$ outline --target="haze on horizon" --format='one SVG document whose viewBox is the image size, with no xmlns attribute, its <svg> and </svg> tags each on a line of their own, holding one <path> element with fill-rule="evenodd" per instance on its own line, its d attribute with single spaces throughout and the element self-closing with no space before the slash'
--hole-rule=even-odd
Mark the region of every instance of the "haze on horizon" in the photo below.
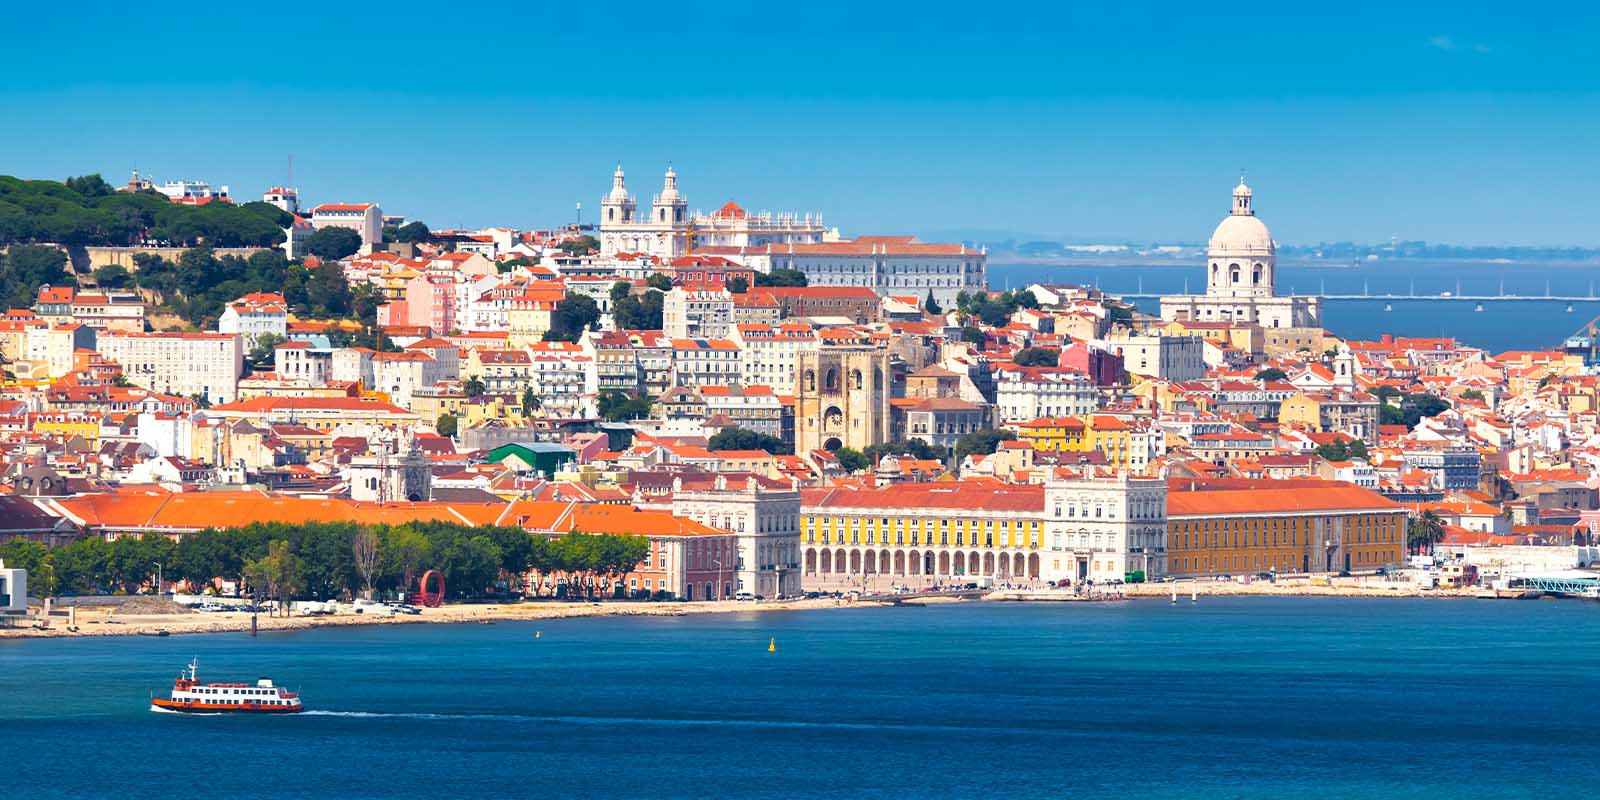
<svg viewBox="0 0 1600 800">
<path fill-rule="evenodd" d="M 580 201 L 589 220 L 619 160 L 641 200 L 655 192 L 670 161 L 693 208 L 712 209 L 731 199 L 752 210 L 819 212 L 847 234 L 967 230 L 1024 233 L 1076 241 L 1201 242 L 1228 208 L 1228 193 L 1244 169 L 1276 239 L 1289 244 L 1400 239 L 1495 245 L 1600 245 L 1593 195 L 1600 150 L 1594 147 L 1600 55 L 1589 45 L 1600 14 L 1593 5 L 1561 8 L 1559 27 L 1530 14 L 1439 3 L 1402 8 L 1362 1 L 1329 16 L 1280 4 L 1240 2 L 1221 10 L 1174 3 L 1108 8 L 1028 8 L 1006 18 L 948 6 L 742 6 L 737 13 L 695 13 L 656 5 L 613 3 L 604 15 L 556 17 L 547 9 L 503 3 L 453 15 L 435 5 L 394 3 L 378 17 L 363 7 L 331 6 L 302 17 L 281 7 L 186 3 L 158 12 L 99 1 L 81 5 L 26 4 L 13 10 L 13 76 L 0 90 L 14 122 L 0 130 L 1 173 L 52 180 L 95 171 L 119 185 L 133 166 L 159 180 L 200 179 L 229 186 L 240 201 L 285 181 L 292 153 L 295 183 L 308 203 L 379 200 L 386 211 L 441 227 L 500 225 L 535 227 L 570 222 Z"/>
</svg>

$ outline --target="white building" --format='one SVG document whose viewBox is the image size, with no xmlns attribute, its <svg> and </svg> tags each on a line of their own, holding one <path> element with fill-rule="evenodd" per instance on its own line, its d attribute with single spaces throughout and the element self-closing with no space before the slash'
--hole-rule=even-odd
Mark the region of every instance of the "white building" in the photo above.
<svg viewBox="0 0 1600 800">
<path fill-rule="evenodd" d="M 399 353 L 387 352 L 374 354 L 372 361 L 374 389 L 387 393 L 391 402 L 401 407 L 410 409 L 413 395 L 421 388 L 430 387 L 446 378 L 441 365 L 433 357 L 422 351 L 410 350 Z"/>
<path fill-rule="evenodd" d="M 1006 364 L 995 369 L 996 407 L 997 423 L 1002 425 L 1024 422 L 1046 417 L 1080 416 L 1091 413 L 1099 407 L 1099 388 L 1084 374 L 1067 368 L 1053 367 L 1022 367 Z"/>
<path fill-rule="evenodd" d="M 799 489 L 776 489 L 763 487 L 755 477 L 748 478 L 743 485 L 731 485 L 725 477 L 719 475 L 711 488 L 685 490 L 680 480 L 675 481 L 671 514 L 732 532 L 737 536 L 737 563 L 728 566 L 734 573 L 737 590 L 768 598 L 797 596 L 801 593 L 800 548 L 800 522 L 801 502 Z"/>
<path fill-rule="evenodd" d="M 284 228 L 285 240 L 281 245 L 287 257 L 291 259 L 302 258 L 309 254 L 308 243 L 315 230 L 313 223 L 309 219 L 296 215 L 288 227 Z"/>
<path fill-rule="evenodd" d="M 731 293 L 725 290 L 714 290 L 686 289 L 679 287 L 664 294 L 662 307 L 663 329 L 667 336 L 674 338 L 724 338 L 728 336 L 733 314 L 733 301 Z"/>
<path fill-rule="evenodd" d="M 371 389 L 375 386 L 373 361 L 375 354 L 373 350 L 366 348 L 339 348 L 334 350 L 331 356 L 331 380 L 335 381 L 359 383 L 363 387 Z"/>
<path fill-rule="evenodd" d="M 363 204 L 324 204 L 312 209 L 311 221 L 314 229 L 319 230 L 330 227 L 344 227 L 355 231 L 362 236 L 363 249 L 367 251 L 382 241 L 382 209 L 373 202 Z"/>
<path fill-rule="evenodd" d="M 280 344 L 274 350 L 274 370 L 282 381 L 304 381 L 309 387 L 320 387 L 332 379 L 333 366 L 333 350 L 314 348 L 307 342 L 296 341 Z"/>
<path fill-rule="evenodd" d="M 618 165 L 613 177 L 613 188 L 601 199 L 600 243 L 602 257 L 611 257 L 620 253 L 643 254 L 667 260 L 710 247 L 757 247 L 775 244 L 823 242 L 837 237 L 837 232 L 825 229 L 820 215 L 772 214 L 764 212 L 752 215 L 731 201 L 713 213 L 689 213 L 686 199 L 677 188 L 675 171 L 669 167 L 665 175 L 663 189 L 652 201 L 650 212 L 641 215 L 636 199 L 626 190 L 623 169 Z"/>
<path fill-rule="evenodd" d="M 1044 560 L 1043 577 L 1047 580 L 1071 579 L 1075 583 L 1088 578 L 1098 581 L 1123 578 L 1126 573 L 1142 571 L 1149 580 L 1167 573 L 1167 484 L 1161 477 L 1134 477 L 1123 471 L 1112 477 L 1082 477 L 1048 482 L 1045 486 L 1045 546 L 1049 552 Z"/>
<path fill-rule="evenodd" d="M 1168 381 L 1187 381 L 1200 379 L 1207 372 L 1204 357 L 1204 339 L 1198 336 L 1184 335 L 1178 336 L 1154 333 L 1142 334 L 1121 332 L 1111 334 L 1101 343 L 1103 347 L 1122 356 L 1125 372 Z"/>
<path fill-rule="evenodd" d="M 23 614 L 27 613 L 28 603 L 27 571 L 17 568 L 7 568 L 2 560 L 0 563 L 0 613 Z"/>
<path fill-rule="evenodd" d="M 739 347 L 740 379 L 744 385 L 764 385 L 772 387 L 778 394 L 791 395 L 795 392 L 796 369 L 800 352 L 816 352 L 820 347 L 820 338 L 814 326 L 801 323 L 784 323 L 779 325 L 743 324 L 735 326 L 729 338 Z"/>
<path fill-rule="evenodd" d="M 188 203 L 201 203 L 216 200 L 226 201 L 229 197 L 229 187 L 224 185 L 214 190 L 209 183 L 202 181 L 183 181 L 179 180 L 151 186 L 154 190 L 164 195 L 173 202 Z"/>
<path fill-rule="evenodd" d="M 237 334 L 215 333 L 136 333 L 119 331 L 102 334 L 97 340 L 97 349 L 103 355 L 119 364 L 129 382 L 161 393 L 203 398 L 212 403 L 227 403 L 236 399 L 237 385 L 243 370 L 244 352 L 241 339 Z"/>
<path fill-rule="evenodd" d="M 243 346 L 247 351 L 253 349 L 262 335 L 271 334 L 281 337 L 287 334 L 287 304 L 282 294 L 258 293 L 248 294 L 229 303 L 217 322 L 220 333 L 237 334 L 243 339 Z"/>
<path fill-rule="evenodd" d="M 1275 245 L 1267 228 L 1255 214 L 1252 192 L 1242 179 L 1234 190 L 1232 212 L 1214 230 L 1207 249 L 1207 289 L 1205 295 L 1175 295 L 1161 298 L 1161 315 L 1164 320 L 1253 323 L 1263 327 L 1296 328 L 1320 326 L 1321 297 L 1280 297 L 1275 294 Z"/>
<path fill-rule="evenodd" d="M 740 374 L 739 346 L 727 339 L 698 339 L 676 338 L 671 340 L 673 351 L 673 385 L 689 388 L 732 385 L 738 382 Z"/>
<path fill-rule="evenodd" d="M 769 244 L 758 248 L 709 247 L 696 249 L 697 253 L 725 256 L 762 273 L 784 268 L 805 273 L 810 286 L 855 286 L 872 288 L 877 294 L 923 298 L 931 291 L 937 302 L 944 306 L 952 305 L 959 293 L 986 290 L 986 252 L 960 244 L 923 243 L 910 236 L 863 236 L 855 239 L 812 243 Z"/>
<path fill-rule="evenodd" d="M 298 193 L 296 189 L 291 187 L 271 187 L 263 193 L 262 201 L 275 206 L 293 215 L 299 215 Z"/>
<path fill-rule="evenodd" d="M 571 419 L 597 416 L 598 376 L 596 362 L 579 343 L 557 342 L 535 342 L 526 347 L 530 357 L 528 384 L 538 404 L 537 412 L 546 417 Z"/>
<path fill-rule="evenodd" d="M 687 236 L 689 221 L 687 202 L 676 189 L 676 173 L 669 167 L 665 175 L 663 190 L 653 199 L 650 213 L 640 216 L 636 199 L 626 190 L 623 170 L 619 164 L 614 174 L 613 187 L 601 202 L 600 242 L 602 256 L 611 256 L 620 253 L 643 253 L 669 260 L 685 254 L 689 247 Z"/>
</svg>

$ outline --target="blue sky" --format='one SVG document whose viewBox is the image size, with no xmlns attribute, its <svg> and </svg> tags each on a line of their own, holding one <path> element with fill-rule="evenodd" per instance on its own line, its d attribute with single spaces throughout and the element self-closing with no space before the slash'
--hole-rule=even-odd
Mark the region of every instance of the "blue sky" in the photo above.
<svg viewBox="0 0 1600 800">
<path fill-rule="evenodd" d="M 302 196 L 311 202 L 380 200 L 386 210 L 441 226 L 500 224 L 529 228 L 571 220 L 576 201 L 590 214 L 619 160 L 642 201 L 655 191 L 670 160 L 693 207 L 713 208 L 731 198 L 751 209 L 819 211 L 848 234 L 965 230 L 1028 233 L 1083 240 L 1200 241 L 1227 209 L 1229 188 L 1246 168 L 1262 215 L 1283 243 L 1401 238 L 1472 243 L 1599 245 L 1600 124 L 1600 11 L 1586 7 L 1429 4 L 1342 3 L 1330 14 L 1283 3 L 1141 3 L 1029 6 L 837 4 L 236 4 L 29 3 L 10 10 L 9 65 L 0 89 L 10 122 L 0 126 L 0 173 L 55 178 L 97 170 L 116 183 L 135 165 L 159 179 L 195 178 L 229 184 L 240 199 L 284 180 L 290 154 Z"/>
</svg>

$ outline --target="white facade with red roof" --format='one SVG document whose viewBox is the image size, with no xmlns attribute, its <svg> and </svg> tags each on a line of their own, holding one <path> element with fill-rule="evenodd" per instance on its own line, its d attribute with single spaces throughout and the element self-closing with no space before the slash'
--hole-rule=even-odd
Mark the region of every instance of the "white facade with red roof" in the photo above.
<svg viewBox="0 0 1600 800">
<path fill-rule="evenodd" d="M 259 338 L 267 333 L 282 337 L 286 335 L 288 311 L 284 296 L 280 294 L 258 292 L 245 295 L 228 304 L 218 321 L 218 329 L 220 333 L 237 334 L 243 339 L 243 345 L 246 350 L 254 349 Z"/>
<path fill-rule="evenodd" d="M 377 203 L 340 204 L 322 204 L 311 210 L 311 220 L 313 227 L 318 230 L 330 227 L 341 227 L 353 230 L 362 236 L 363 251 L 370 251 L 374 245 L 381 243 L 382 221 L 382 210 Z"/>
</svg>

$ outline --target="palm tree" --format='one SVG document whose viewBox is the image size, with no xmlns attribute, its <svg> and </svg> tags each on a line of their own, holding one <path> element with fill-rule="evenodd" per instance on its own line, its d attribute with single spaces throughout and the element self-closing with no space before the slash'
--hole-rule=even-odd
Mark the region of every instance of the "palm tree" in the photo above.
<svg viewBox="0 0 1600 800">
<path fill-rule="evenodd" d="M 1407 545 L 1415 554 L 1422 554 L 1425 550 L 1430 553 L 1434 545 L 1444 539 L 1443 520 L 1431 509 L 1425 511 L 1420 515 L 1411 519 L 1408 523 L 1407 532 Z"/>
</svg>

